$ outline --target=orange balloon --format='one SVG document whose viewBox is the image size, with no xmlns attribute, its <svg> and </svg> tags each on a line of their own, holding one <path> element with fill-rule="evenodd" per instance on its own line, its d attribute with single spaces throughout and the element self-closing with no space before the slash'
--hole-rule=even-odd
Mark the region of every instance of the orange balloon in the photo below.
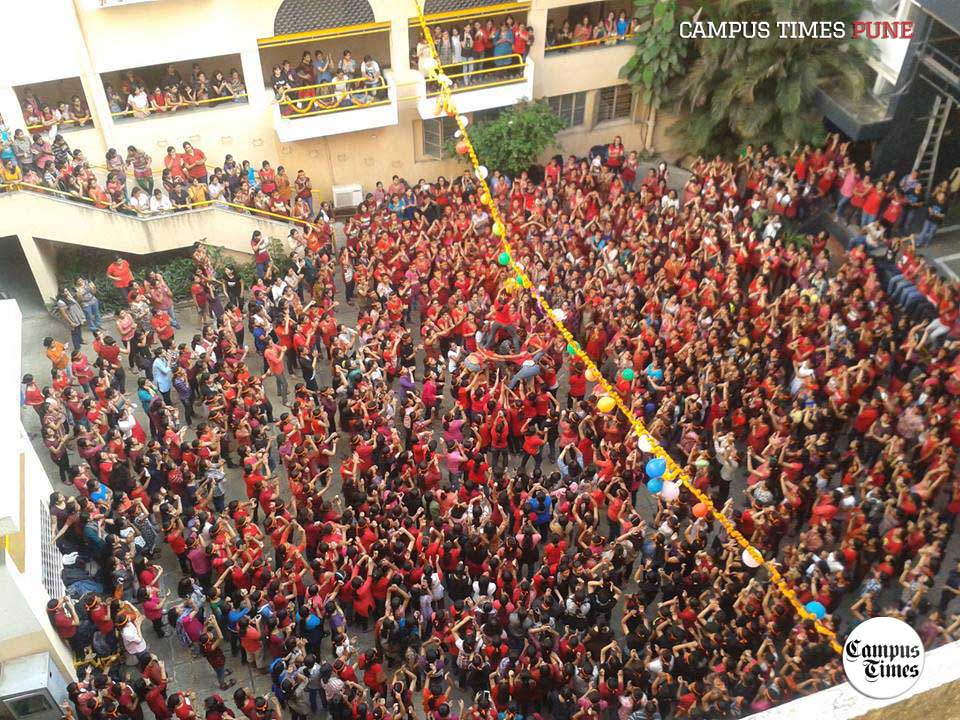
<svg viewBox="0 0 960 720">
<path fill-rule="evenodd" d="M 585 375 L 586 379 L 591 382 L 595 382 L 598 380 L 598 376 L 596 372 L 591 368 L 587 368 Z"/>
<path fill-rule="evenodd" d="M 709 512 L 706 504 L 701 502 L 697 502 L 692 508 L 692 512 L 694 516 L 698 518 L 702 518 L 706 516 Z"/>
<path fill-rule="evenodd" d="M 468 147 L 465 141 L 461 141 L 456 144 L 455 149 L 458 155 L 465 155 L 468 151 Z"/>
</svg>

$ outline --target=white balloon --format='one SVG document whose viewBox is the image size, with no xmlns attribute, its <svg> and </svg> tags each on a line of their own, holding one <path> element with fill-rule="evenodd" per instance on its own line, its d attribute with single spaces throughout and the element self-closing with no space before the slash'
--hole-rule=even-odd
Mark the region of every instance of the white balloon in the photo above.
<svg viewBox="0 0 960 720">
<path fill-rule="evenodd" d="M 446 74 L 440 73 L 437 77 L 437 82 L 441 84 L 448 87 L 452 85 L 452 81 Z"/>
<path fill-rule="evenodd" d="M 464 127 L 468 126 L 469 122 L 469 118 L 465 115 L 459 115 L 457 118 L 458 123 Z"/>
<path fill-rule="evenodd" d="M 487 168 L 481 165 L 476 169 L 476 175 L 481 179 L 485 180 L 488 176 L 489 172 Z"/>
<path fill-rule="evenodd" d="M 555 319 L 559 322 L 563 322 L 566 318 L 566 314 L 564 310 L 558 308 L 552 310 L 552 314 Z"/>
<path fill-rule="evenodd" d="M 429 74 L 430 72 L 438 67 L 437 61 L 432 57 L 425 57 L 421 62 L 421 66 L 425 74 Z"/>
<path fill-rule="evenodd" d="M 742 553 L 742 560 L 744 564 L 748 567 L 753 568 L 759 567 L 760 564 L 750 551 L 748 549 L 744 549 Z"/>
<path fill-rule="evenodd" d="M 462 133 L 459 129 L 455 131 L 454 136 L 456 138 L 460 138 L 462 135 Z"/>
<path fill-rule="evenodd" d="M 639 449 L 643 452 L 648 453 L 652 451 L 652 445 L 650 440 L 648 436 L 643 435 L 639 437 L 638 444 Z"/>
<path fill-rule="evenodd" d="M 678 499 L 680 491 L 679 485 L 672 481 L 668 480 L 663 483 L 660 495 L 667 501 L 672 501 Z"/>
</svg>

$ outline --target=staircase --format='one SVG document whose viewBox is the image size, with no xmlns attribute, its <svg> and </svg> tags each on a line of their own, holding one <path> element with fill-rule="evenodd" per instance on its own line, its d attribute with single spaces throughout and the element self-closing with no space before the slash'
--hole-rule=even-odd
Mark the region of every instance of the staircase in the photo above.
<svg viewBox="0 0 960 720">
<path fill-rule="evenodd" d="M 267 237 L 286 239 L 292 224 L 282 219 L 256 216 L 217 204 L 187 211 L 151 216 L 133 216 L 95 207 L 49 194 L 25 190 L 0 193 L 0 237 L 17 236 L 41 294 L 46 299 L 57 293 L 57 255 L 74 250 L 71 246 L 96 248 L 109 251 L 143 255 L 188 247 L 198 240 L 231 252 L 249 254 L 251 234 L 258 229 Z"/>
<path fill-rule="evenodd" d="M 928 117 L 927 125 L 923 139 L 919 147 L 913 169 L 918 172 L 918 179 L 927 193 L 931 192 L 936 171 L 940 146 L 954 103 L 953 97 L 945 94 L 937 94 Z"/>
</svg>

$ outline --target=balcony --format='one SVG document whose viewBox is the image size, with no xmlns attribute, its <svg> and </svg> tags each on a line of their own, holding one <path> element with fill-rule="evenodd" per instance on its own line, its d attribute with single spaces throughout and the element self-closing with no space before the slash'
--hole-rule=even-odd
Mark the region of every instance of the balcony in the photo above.
<svg viewBox="0 0 960 720">
<path fill-rule="evenodd" d="M 530 59 L 514 54 L 480 60 L 469 63 L 460 63 L 443 66 L 443 72 L 453 83 L 454 100 L 459 112 L 466 113 L 513 105 L 533 98 L 534 66 Z M 443 115 L 439 100 L 440 92 L 434 83 L 422 79 L 417 82 L 418 111 L 421 119 L 434 119 Z M 494 65 L 496 61 L 508 63 L 503 65 Z"/>
<path fill-rule="evenodd" d="M 836 81 L 827 81 L 818 89 L 815 100 L 821 112 L 845 134 L 854 141 L 876 140 L 884 136 L 893 120 L 893 115 L 890 97 L 880 96 L 866 93 L 859 99 L 852 98 L 844 92 Z"/>
<path fill-rule="evenodd" d="M 368 87 L 365 78 L 302 87 L 285 94 L 273 108 L 274 126 L 281 143 L 373 129 L 398 124 L 398 117 L 396 85 L 391 72 L 385 69 L 380 86 Z"/>
</svg>

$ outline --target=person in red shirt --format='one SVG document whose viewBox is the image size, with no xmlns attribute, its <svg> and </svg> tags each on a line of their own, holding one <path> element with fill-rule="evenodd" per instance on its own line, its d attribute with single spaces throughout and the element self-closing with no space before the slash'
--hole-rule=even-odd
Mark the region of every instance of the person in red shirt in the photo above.
<svg viewBox="0 0 960 720">
<path fill-rule="evenodd" d="M 107 276 L 114 284 L 115 288 L 125 291 L 130 287 L 134 280 L 128 261 L 118 255 L 115 260 L 107 267 Z M 128 293 L 124 292 L 122 294 L 126 297 Z"/>
<path fill-rule="evenodd" d="M 198 179 L 201 184 L 206 184 L 208 179 L 207 171 L 205 163 L 206 157 L 202 150 L 195 148 L 188 142 L 182 142 L 183 152 L 179 156 L 181 162 L 184 170 L 190 179 Z"/>
<path fill-rule="evenodd" d="M 165 310 L 159 309 L 153 309 L 150 322 L 158 338 L 165 349 L 170 349 L 173 343 L 175 332 L 170 316 Z"/>
</svg>

